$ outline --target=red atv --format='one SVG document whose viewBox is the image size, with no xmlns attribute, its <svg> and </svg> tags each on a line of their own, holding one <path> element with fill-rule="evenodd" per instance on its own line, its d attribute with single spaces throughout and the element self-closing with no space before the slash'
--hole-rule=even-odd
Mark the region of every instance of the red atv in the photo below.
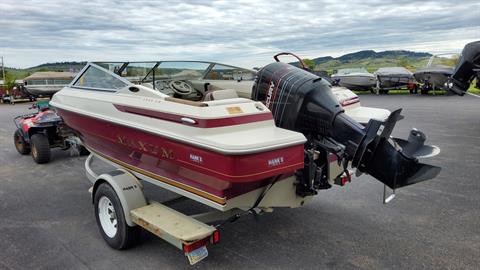
<svg viewBox="0 0 480 270">
<path fill-rule="evenodd" d="M 17 150 L 21 155 L 31 154 L 35 162 L 39 164 L 50 162 L 51 152 L 51 148 L 60 147 L 63 151 L 72 148 L 72 153 L 83 155 L 88 154 L 88 150 L 82 146 L 80 141 L 68 127 L 64 125 L 62 120 L 54 111 L 49 108 L 48 102 L 38 102 L 29 109 L 38 109 L 38 112 L 30 114 L 18 116 L 13 119 L 17 129 L 14 134 L 14 143 Z"/>
</svg>

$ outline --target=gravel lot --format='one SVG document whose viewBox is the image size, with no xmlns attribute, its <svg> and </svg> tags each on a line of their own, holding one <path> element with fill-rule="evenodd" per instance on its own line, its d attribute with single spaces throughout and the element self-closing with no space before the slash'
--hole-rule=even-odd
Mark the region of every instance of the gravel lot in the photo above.
<svg viewBox="0 0 480 270">
<path fill-rule="evenodd" d="M 394 135 L 406 137 L 413 126 L 422 129 L 429 137 L 429 143 L 440 146 L 443 152 L 430 163 L 444 167 L 441 173 L 436 179 L 399 190 L 397 198 L 387 206 L 381 203 L 383 185 L 368 176 L 361 176 L 345 187 L 337 187 L 321 192 L 310 204 L 298 209 L 277 209 L 271 214 L 264 215 L 256 222 L 251 216 L 221 229 L 221 242 L 209 248 L 209 258 L 191 268 L 182 253 L 162 240 L 144 232 L 142 244 L 126 251 L 116 251 L 107 246 L 97 229 L 83 166 L 84 157 L 71 157 L 68 151 L 54 151 L 52 162 L 46 165 L 36 165 L 30 156 L 21 156 L 14 149 L 12 136 L 15 129 L 12 120 L 14 116 L 27 113 L 29 104 L 0 105 L 0 269 L 240 269 L 464 269 L 480 269 L 480 98 L 469 96 L 385 96 L 361 95 L 363 105 L 395 109 L 403 106 L 405 119 L 399 122 Z M 205 207 L 191 201 L 185 201 L 175 207 L 189 213 L 203 211 Z M 147 194 L 160 201 L 173 197 L 172 193 L 150 188 Z"/>
</svg>

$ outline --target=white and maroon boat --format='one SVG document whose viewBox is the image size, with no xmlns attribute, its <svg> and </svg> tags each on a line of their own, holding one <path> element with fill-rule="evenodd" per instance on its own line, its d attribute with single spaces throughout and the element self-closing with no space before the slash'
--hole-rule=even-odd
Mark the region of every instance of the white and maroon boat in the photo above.
<svg viewBox="0 0 480 270">
<path fill-rule="evenodd" d="M 425 135 L 416 129 L 412 131 L 408 140 L 389 137 L 395 124 L 401 118 L 399 109 L 383 119 L 370 119 L 362 125 L 347 115 L 333 93 L 329 83 L 315 75 L 287 64 L 273 63 L 256 72 L 219 63 L 198 62 L 166 62 L 89 63 L 68 86 L 55 94 L 50 103 L 67 124 L 79 137 L 92 154 L 87 160 L 87 164 L 96 156 L 120 169 L 107 175 L 95 175 L 88 166 L 87 172 L 93 184 L 92 193 L 98 223 L 105 240 L 114 248 L 126 248 L 136 224 L 143 227 L 181 248 L 191 256 L 193 247 L 204 246 L 206 238 L 215 239 L 216 227 L 199 225 L 182 214 L 147 202 L 136 179 L 140 179 L 202 203 L 227 214 L 236 211 L 258 212 L 269 211 L 274 207 L 297 207 L 304 204 L 321 190 L 350 180 L 350 169 L 355 168 L 358 174 L 368 173 L 393 189 L 434 178 L 441 168 L 420 163 L 419 159 L 437 155 L 439 148 L 425 145 Z M 341 104 L 347 106 L 358 103 L 348 96 Z M 189 223 L 178 233 L 178 224 Z M 195 219 L 205 221 L 213 219 L 204 216 Z M 176 218 L 158 219 L 162 214 Z"/>
</svg>

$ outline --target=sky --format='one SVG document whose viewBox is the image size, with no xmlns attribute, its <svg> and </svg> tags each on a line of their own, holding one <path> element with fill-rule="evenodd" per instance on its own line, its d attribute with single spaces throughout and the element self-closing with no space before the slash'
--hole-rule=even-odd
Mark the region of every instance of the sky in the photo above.
<svg viewBox="0 0 480 270">
<path fill-rule="evenodd" d="M 334 57 L 359 50 L 370 49 L 378 51 L 400 49 L 436 53 L 459 52 L 467 42 L 480 40 L 480 1 L 457 0 L 417 1 L 406 0 L 358 1 L 347 1 L 241 0 L 215 1 L 193 0 L 189 1 L 97 0 L 72 1 L 56 0 L 26 1 L 18 0 L 0 0 L 0 56 L 4 56 L 6 66 L 24 68 L 48 62 L 67 61 L 132 61 L 155 60 L 198 60 L 213 61 L 246 67 L 261 66 L 271 62 L 274 54 L 284 51 L 294 52 L 303 58 L 312 58 L 330 55 Z"/>
</svg>

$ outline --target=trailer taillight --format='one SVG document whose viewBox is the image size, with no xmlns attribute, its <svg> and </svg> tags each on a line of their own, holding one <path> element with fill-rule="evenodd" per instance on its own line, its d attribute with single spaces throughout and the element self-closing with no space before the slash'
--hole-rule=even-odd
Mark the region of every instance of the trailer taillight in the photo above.
<svg viewBox="0 0 480 270">
<path fill-rule="evenodd" d="M 345 173 L 340 177 L 339 177 L 336 179 L 335 179 L 334 183 L 338 185 L 343 186 L 349 182 L 351 182 L 351 173 L 347 174 Z"/>
<path fill-rule="evenodd" d="M 220 239 L 219 232 L 217 231 L 216 230 L 213 234 L 212 240 L 212 244 L 214 244 L 218 243 Z"/>
<path fill-rule="evenodd" d="M 211 236 L 191 243 L 185 244 L 184 242 L 182 250 L 186 253 L 188 253 L 193 251 L 203 246 L 205 246 L 210 243 L 213 244 L 218 243 L 220 239 L 218 230 L 217 232 L 216 230 Z"/>
</svg>

